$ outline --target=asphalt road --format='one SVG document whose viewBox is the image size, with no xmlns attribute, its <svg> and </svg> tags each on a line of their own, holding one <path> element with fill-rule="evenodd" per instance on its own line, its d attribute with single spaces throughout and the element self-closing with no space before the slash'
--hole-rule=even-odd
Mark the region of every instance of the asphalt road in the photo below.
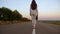
<svg viewBox="0 0 60 34">
<path fill-rule="evenodd" d="M 27 22 L 23 23 L 16 24 L 4 25 L 0 25 L 0 34 L 32 34 L 32 23 L 30 22 Z M 45 23 L 37 22 L 36 27 L 36 34 L 60 34 L 60 25 L 56 25 L 50 24 Z"/>
</svg>

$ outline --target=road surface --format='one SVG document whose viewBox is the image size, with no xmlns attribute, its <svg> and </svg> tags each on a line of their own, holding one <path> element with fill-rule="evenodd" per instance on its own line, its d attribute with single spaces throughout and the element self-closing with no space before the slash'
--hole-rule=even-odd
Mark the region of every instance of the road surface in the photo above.
<svg viewBox="0 0 60 34">
<path fill-rule="evenodd" d="M 0 25 L 0 34 L 32 34 L 32 23 L 30 22 L 27 22 L 23 23 L 16 24 L 4 25 Z M 50 24 L 45 23 L 37 22 L 36 27 L 36 34 L 60 34 L 60 25 L 56 25 Z"/>
</svg>

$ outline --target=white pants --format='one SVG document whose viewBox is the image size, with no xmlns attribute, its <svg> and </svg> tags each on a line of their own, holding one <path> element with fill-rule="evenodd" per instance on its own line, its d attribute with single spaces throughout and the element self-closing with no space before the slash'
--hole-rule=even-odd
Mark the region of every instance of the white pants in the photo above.
<svg viewBox="0 0 60 34">
<path fill-rule="evenodd" d="M 34 26 L 35 28 L 36 24 L 36 16 L 31 16 L 32 18 L 32 26 Z"/>
</svg>

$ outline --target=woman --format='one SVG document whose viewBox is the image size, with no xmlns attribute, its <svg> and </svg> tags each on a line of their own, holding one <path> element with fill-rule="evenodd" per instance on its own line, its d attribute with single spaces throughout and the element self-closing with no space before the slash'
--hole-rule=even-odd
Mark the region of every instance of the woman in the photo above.
<svg viewBox="0 0 60 34">
<path fill-rule="evenodd" d="M 36 0 L 32 0 L 32 2 L 30 8 L 30 15 L 32 18 L 32 23 L 34 29 L 36 24 L 36 23 L 38 19 L 38 16 L 37 5 L 35 1 Z"/>
</svg>

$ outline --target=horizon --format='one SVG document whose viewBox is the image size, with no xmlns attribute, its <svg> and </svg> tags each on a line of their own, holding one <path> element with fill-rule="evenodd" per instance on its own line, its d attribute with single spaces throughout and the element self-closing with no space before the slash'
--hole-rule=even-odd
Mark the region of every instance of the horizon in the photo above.
<svg viewBox="0 0 60 34">
<path fill-rule="evenodd" d="M 39 14 L 38 12 L 39 17 L 38 15 L 39 20 L 60 20 L 60 9 L 59 11 L 60 7 L 59 4 L 60 6 L 60 0 L 35 0 L 38 6 L 38 10 Z M 32 1 L 33 0 L 0 0 L 0 7 L 6 7 L 12 10 L 16 10 L 15 9 L 19 11 L 19 13 L 20 13 L 24 16 L 22 17 L 26 17 L 30 19 L 31 19 L 30 12 L 30 5 Z"/>
</svg>

